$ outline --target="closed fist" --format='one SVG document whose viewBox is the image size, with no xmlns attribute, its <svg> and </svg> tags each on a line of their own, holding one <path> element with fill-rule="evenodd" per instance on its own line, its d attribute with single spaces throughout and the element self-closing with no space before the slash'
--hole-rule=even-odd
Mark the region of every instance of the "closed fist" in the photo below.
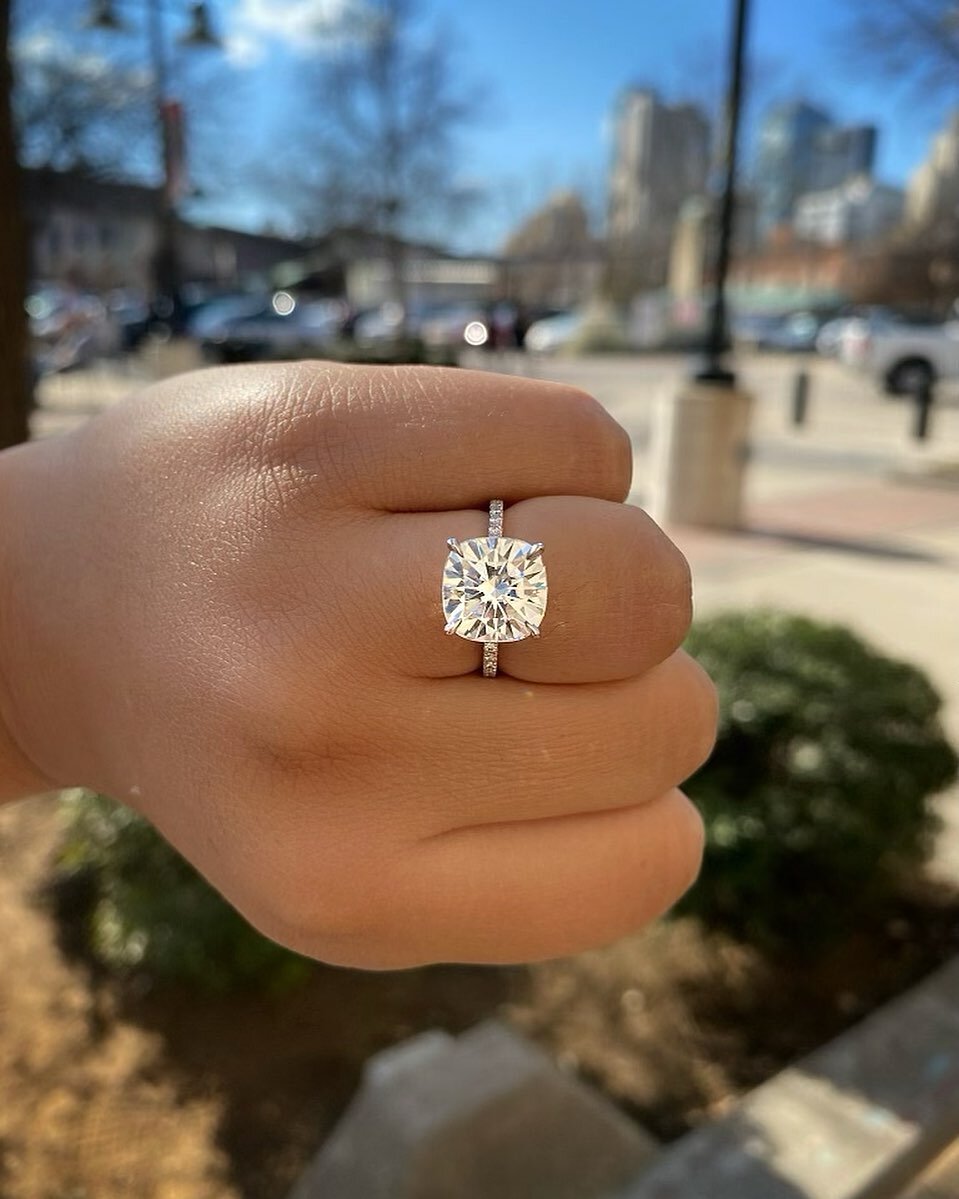
<svg viewBox="0 0 959 1199">
<path fill-rule="evenodd" d="M 427 368 L 371 368 L 305 364 L 213 369 L 161 383 L 63 438 L 26 447 L 0 458 L 0 500 L 9 532 L 0 571 L 0 716 L 29 769 L 50 785 L 89 785 L 138 809 L 262 931 L 300 951 L 334 963 L 380 968 L 443 961 L 511 962 L 573 952 L 623 935 L 664 911 L 695 878 L 701 854 L 701 821 L 677 787 L 709 754 L 716 724 L 713 689 L 700 668 L 679 650 L 690 620 L 690 582 L 684 557 L 640 510 L 623 504 L 632 475 L 629 438 L 592 399 L 567 387 L 488 374 Z M 448 540 L 484 536 L 492 497 L 506 501 L 506 535 L 544 543 L 550 598 L 539 638 L 501 646 L 496 679 L 481 677 L 482 646 L 445 634 L 440 587 Z"/>
</svg>

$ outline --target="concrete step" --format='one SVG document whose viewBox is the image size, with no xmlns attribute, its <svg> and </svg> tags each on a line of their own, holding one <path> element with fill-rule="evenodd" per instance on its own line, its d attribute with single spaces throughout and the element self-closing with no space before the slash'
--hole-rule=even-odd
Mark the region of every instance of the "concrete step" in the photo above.
<svg viewBox="0 0 959 1199">
<path fill-rule="evenodd" d="M 958 958 L 851 1030 L 750 1093 L 730 1114 L 688 1135 L 661 1152 L 616 1199 L 845 1199 L 903 1199 L 904 1192 L 959 1136 L 959 962 Z M 921 1192 L 923 1199 L 959 1198 L 959 1190 L 953 1190 Z M 952 1179 L 958 1179 L 959 1160 L 953 1159 Z"/>
<path fill-rule="evenodd" d="M 959 1199 L 959 1142 L 956 1142 L 938 1158 L 928 1170 L 910 1187 L 902 1194 L 901 1199 Z"/>
</svg>

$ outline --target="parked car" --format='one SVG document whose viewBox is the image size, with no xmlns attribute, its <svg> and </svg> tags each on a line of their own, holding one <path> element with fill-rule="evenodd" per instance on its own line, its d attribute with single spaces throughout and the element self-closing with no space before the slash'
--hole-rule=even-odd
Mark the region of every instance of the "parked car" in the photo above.
<svg viewBox="0 0 959 1199">
<path fill-rule="evenodd" d="M 777 313 L 754 313 L 742 312 L 734 315 L 731 324 L 734 341 L 745 348 L 758 349 L 763 346 L 767 338 L 782 323 L 783 317 Z"/>
<path fill-rule="evenodd" d="M 581 313 L 574 311 L 553 314 L 534 321 L 526 331 L 525 340 L 525 348 L 530 352 L 547 354 L 556 352 L 568 346 L 582 327 L 583 318 Z"/>
<path fill-rule="evenodd" d="M 116 289 L 108 294 L 105 301 L 109 317 L 116 325 L 118 330 L 119 350 L 123 352 L 132 352 L 138 349 L 150 332 L 152 317 L 150 306 L 144 296 L 133 290 Z"/>
<path fill-rule="evenodd" d="M 359 343 L 373 344 L 395 341 L 401 334 L 407 337 L 421 336 L 424 324 L 448 311 L 448 306 L 412 301 L 405 305 L 392 301 L 388 301 L 357 316 L 352 325 L 354 339 Z"/>
<path fill-rule="evenodd" d="M 876 334 L 909 323 L 903 315 L 891 309 L 881 306 L 873 306 L 857 310 L 848 316 L 840 332 L 836 355 L 845 365 L 860 368 L 865 365 L 865 359 L 868 355 L 871 338 Z"/>
<path fill-rule="evenodd" d="M 201 343 L 215 335 L 232 321 L 265 312 L 269 305 L 269 296 L 238 293 L 208 300 L 196 305 L 187 317 L 186 334 Z"/>
<path fill-rule="evenodd" d="M 33 359 L 38 373 L 45 374 L 70 370 L 84 366 L 99 357 L 115 353 L 120 345 L 120 331 L 116 322 L 111 319 L 106 306 L 97 296 L 55 284 L 39 287 L 27 297 L 26 306 Z"/>
<path fill-rule="evenodd" d="M 896 395 L 913 394 L 922 387 L 943 379 L 959 379 L 959 318 L 935 325 L 891 323 L 883 327 L 855 331 L 855 358 L 852 362 L 867 371 L 887 394 Z"/>
<path fill-rule="evenodd" d="M 489 326 L 483 309 L 477 305 L 456 305 L 437 310 L 423 320 L 419 329 L 423 342 L 428 346 L 458 348 L 465 344 L 476 347 L 486 345 L 489 338 Z"/>
<path fill-rule="evenodd" d="M 235 298 L 210 307 L 194 321 L 194 335 L 198 335 L 204 355 L 209 360 L 223 363 L 246 361 L 276 360 L 309 355 L 334 341 L 341 327 L 345 312 L 344 304 L 337 300 L 299 301 L 287 292 L 278 292 L 265 302 L 261 298 L 254 307 L 250 298 Z"/>
<path fill-rule="evenodd" d="M 816 349 L 817 338 L 825 322 L 825 318 L 813 311 L 802 310 L 794 312 L 775 314 L 746 314 L 733 321 L 733 331 L 736 341 L 748 345 L 757 350 L 768 350 L 795 353 L 808 353 Z"/>
<path fill-rule="evenodd" d="M 821 356 L 839 358 L 843 337 L 851 319 L 856 319 L 848 315 L 827 321 L 820 329 L 816 337 L 815 348 Z"/>
</svg>

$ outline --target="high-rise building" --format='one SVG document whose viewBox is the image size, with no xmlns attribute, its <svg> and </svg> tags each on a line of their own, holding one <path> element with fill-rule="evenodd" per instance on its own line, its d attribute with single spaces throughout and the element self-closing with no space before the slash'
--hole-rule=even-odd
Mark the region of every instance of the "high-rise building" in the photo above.
<svg viewBox="0 0 959 1199">
<path fill-rule="evenodd" d="M 838 188 L 852 178 L 871 174 L 876 150 L 877 131 L 874 126 L 862 125 L 845 127 L 836 125 L 827 113 L 803 101 L 796 101 L 776 106 L 767 111 L 761 125 L 756 175 L 756 188 L 759 198 L 759 227 L 763 237 L 779 225 L 790 224 L 794 218 L 796 202 L 800 195 Z"/>
<path fill-rule="evenodd" d="M 614 262 L 633 265 L 637 287 L 657 287 L 665 283 L 673 231 L 682 204 L 690 197 L 704 192 L 709 168 L 710 132 L 708 120 L 699 108 L 691 104 L 667 105 L 650 89 L 633 88 L 621 95 L 616 111 L 613 158 L 609 183 L 608 234 Z"/>
<path fill-rule="evenodd" d="M 934 139 L 929 156 L 917 169 L 910 179 L 907 192 L 906 211 L 907 223 L 914 228 L 927 227 L 943 220 L 956 220 L 959 215 L 959 109 L 951 115 L 946 127 Z"/>
<path fill-rule="evenodd" d="M 794 223 L 796 233 L 800 239 L 827 245 L 844 245 L 873 240 L 887 234 L 902 222 L 905 195 L 901 189 L 880 184 L 866 174 L 850 177 L 838 186 L 801 195 L 796 201 Z"/>
<path fill-rule="evenodd" d="M 758 195 L 760 232 L 764 236 L 776 227 L 791 221 L 796 198 L 803 192 L 810 190 L 815 164 L 815 148 L 818 135 L 832 127 L 831 118 L 825 113 L 802 101 L 778 105 L 766 112 L 760 130 L 755 187 Z"/>
<path fill-rule="evenodd" d="M 823 129 L 816 135 L 813 151 L 811 190 L 825 190 L 840 187 L 852 178 L 871 175 L 875 160 L 877 137 L 877 128 L 871 125 L 836 126 Z"/>
</svg>

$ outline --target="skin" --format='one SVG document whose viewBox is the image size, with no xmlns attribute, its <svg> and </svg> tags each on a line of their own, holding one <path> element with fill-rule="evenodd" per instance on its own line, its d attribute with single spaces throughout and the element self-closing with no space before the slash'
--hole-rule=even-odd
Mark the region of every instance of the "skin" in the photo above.
<svg viewBox="0 0 959 1199">
<path fill-rule="evenodd" d="M 713 742 L 717 704 L 708 677 L 680 650 L 691 612 L 689 570 L 680 552 L 639 509 L 626 506 L 632 462 L 627 434 L 589 397 L 569 387 L 474 372 L 300 364 L 213 369 L 160 383 L 70 434 L 0 454 L 0 796 L 7 799 L 71 784 L 98 789 L 142 812 L 256 927 L 277 940 L 330 963 L 390 969 L 436 961 L 514 962 L 565 954 L 613 940 L 659 915 L 693 882 L 702 854 L 702 822 L 677 786 L 707 758 Z M 482 647 L 444 634 L 439 584 L 448 538 L 485 534 L 489 498 L 507 501 L 506 534 L 544 542 L 551 591 L 541 638 L 501 648 L 499 678 L 478 675 Z"/>
</svg>

